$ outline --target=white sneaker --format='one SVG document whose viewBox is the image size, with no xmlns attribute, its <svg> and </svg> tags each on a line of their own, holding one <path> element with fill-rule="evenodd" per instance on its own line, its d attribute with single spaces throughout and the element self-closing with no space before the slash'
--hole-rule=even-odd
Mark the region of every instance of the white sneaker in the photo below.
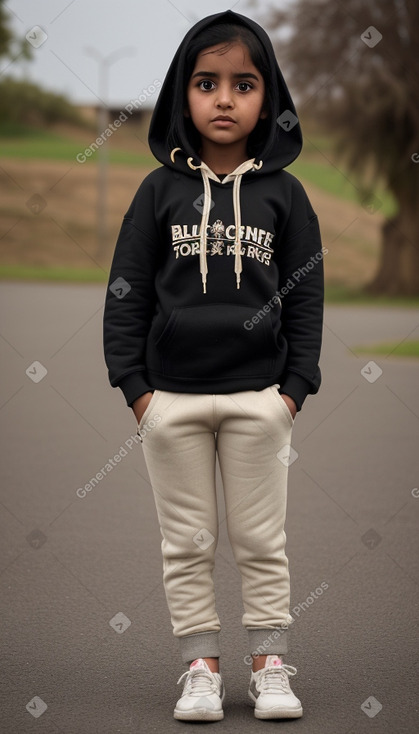
<svg viewBox="0 0 419 734">
<path fill-rule="evenodd" d="M 224 685 L 220 673 L 212 673 L 204 659 L 198 658 L 190 664 L 190 668 L 178 679 L 178 684 L 186 677 L 185 683 L 182 695 L 178 701 L 174 710 L 174 718 L 182 720 L 212 721 L 224 719 L 222 705 L 225 695 Z"/>
<path fill-rule="evenodd" d="M 279 655 L 267 655 L 265 667 L 256 672 L 251 671 L 251 679 L 248 693 L 255 705 L 254 714 L 257 719 L 287 718 L 288 719 L 301 717 L 303 712 L 301 702 L 293 693 L 289 684 L 289 677 L 298 673 L 295 667 L 283 664 Z"/>
</svg>

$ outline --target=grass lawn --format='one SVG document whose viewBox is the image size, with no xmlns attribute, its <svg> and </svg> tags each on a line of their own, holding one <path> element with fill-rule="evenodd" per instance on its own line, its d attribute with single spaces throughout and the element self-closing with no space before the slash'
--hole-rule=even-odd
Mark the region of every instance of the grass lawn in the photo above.
<svg viewBox="0 0 419 734">
<path fill-rule="evenodd" d="M 69 140 L 57 138 L 41 138 L 30 139 L 0 139 L 0 157 L 5 158 L 56 160 L 71 161 L 78 164 L 77 155 L 83 154 L 89 143 L 79 143 Z M 152 167 L 159 165 L 152 155 L 148 154 L 110 148 L 108 154 L 110 163 Z M 82 163 L 89 165 L 97 162 L 98 155 L 97 151 Z"/>
<path fill-rule="evenodd" d="M 86 148 L 94 143 L 97 134 L 95 130 L 81 128 L 76 130 L 75 134 L 64 134 L 45 129 L 30 128 L 23 125 L 12 127 L 0 124 L 0 157 L 6 158 L 72 161 L 76 163 L 78 154 L 83 154 Z M 140 127 L 137 132 L 132 130 L 127 134 L 118 137 L 119 131 L 108 142 L 108 155 L 110 163 L 143 166 L 151 167 L 158 164 L 147 148 L 146 135 Z M 90 157 L 86 157 L 85 164 L 97 163 L 98 154 L 97 148 Z M 123 144 L 121 149 L 115 146 L 118 140 L 122 140 Z"/>
<path fill-rule="evenodd" d="M 82 268 L 60 267 L 46 267 L 11 265 L 0 265 L 0 279 L 7 280 L 26 280 L 53 281 L 83 283 L 107 282 L 109 274 L 107 271 L 99 268 Z"/>
<path fill-rule="evenodd" d="M 303 181 L 309 182 L 317 187 L 342 199 L 359 203 L 362 197 L 362 194 L 356 184 L 352 176 L 346 174 L 334 164 L 324 159 L 324 162 L 310 159 L 307 155 L 307 158 L 298 159 L 286 169 Z M 397 206 L 392 196 L 382 190 L 377 190 L 374 195 L 374 199 L 372 203 L 373 209 L 381 212 L 384 216 L 389 217 L 393 216 L 397 210 Z"/>
<path fill-rule="evenodd" d="M 326 282 L 325 289 L 325 302 L 336 305 L 358 305 L 362 306 L 366 305 L 415 307 L 419 307 L 419 296 L 398 296 L 374 295 L 357 288 L 350 288 L 344 285 Z"/>
<path fill-rule="evenodd" d="M 353 352 L 388 356 L 411 357 L 419 358 L 419 340 L 405 340 L 400 343 L 394 342 L 383 342 L 370 345 L 365 345 L 353 347 Z"/>
</svg>

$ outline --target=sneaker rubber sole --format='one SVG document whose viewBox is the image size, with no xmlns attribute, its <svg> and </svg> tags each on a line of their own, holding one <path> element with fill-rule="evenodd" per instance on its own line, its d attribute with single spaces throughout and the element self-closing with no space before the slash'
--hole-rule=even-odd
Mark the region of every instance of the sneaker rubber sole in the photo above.
<svg viewBox="0 0 419 734">
<path fill-rule="evenodd" d="M 212 710 L 204 707 L 200 708 L 198 707 L 188 711 L 183 711 L 176 708 L 174 710 L 174 718 L 178 720 L 193 721 L 218 721 L 224 719 L 224 712 L 222 708 L 219 710 Z M 225 697 L 225 690 L 223 685 L 223 690 L 221 700 L 221 705 L 223 704 Z"/>
<path fill-rule="evenodd" d="M 193 721 L 216 721 L 224 719 L 224 711 L 211 711 L 207 709 L 195 709 L 192 711 L 178 711 L 175 707 L 174 714 L 174 718 L 178 720 Z"/>
<path fill-rule="evenodd" d="M 254 708 L 254 717 L 260 719 L 277 719 L 281 718 L 286 719 L 300 718 L 303 714 L 303 710 L 302 706 L 296 708 L 274 707 L 268 710 L 258 710 L 256 707 L 256 700 L 249 691 L 249 699 L 250 697 L 249 705 Z"/>
<path fill-rule="evenodd" d="M 264 711 L 260 711 L 255 708 L 254 713 L 255 718 L 267 720 L 268 719 L 291 719 L 298 718 L 302 717 L 303 713 L 302 706 L 298 709 L 286 709 L 277 707 Z"/>
</svg>

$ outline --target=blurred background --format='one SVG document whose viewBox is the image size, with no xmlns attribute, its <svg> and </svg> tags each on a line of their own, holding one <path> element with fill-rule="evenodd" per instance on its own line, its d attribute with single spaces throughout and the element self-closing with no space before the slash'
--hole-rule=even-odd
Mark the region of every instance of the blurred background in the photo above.
<svg viewBox="0 0 419 734">
<path fill-rule="evenodd" d="M 122 217 L 143 177 L 157 165 L 147 145 L 149 119 L 170 60 L 189 27 L 204 16 L 227 9 L 226 2 L 157 1 L 151 4 L 129 0 L 106 6 L 99 0 L 41 0 L 34 5 L 20 0 L 0 1 L 0 183 L 1 195 L 0 274 L 2 278 L 36 278 L 78 281 L 105 281 Z M 419 164 L 418 54 L 419 12 L 417 4 L 406 0 L 354 0 L 344 3 L 330 0 L 236 2 L 231 8 L 253 18 L 267 29 L 275 45 L 277 57 L 297 106 L 304 137 L 303 153 L 288 169 L 303 181 L 320 221 L 324 244 L 329 250 L 325 263 L 328 302 L 364 300 L 417 302 L 419 294 L 418 200 Z"/>
</svg>

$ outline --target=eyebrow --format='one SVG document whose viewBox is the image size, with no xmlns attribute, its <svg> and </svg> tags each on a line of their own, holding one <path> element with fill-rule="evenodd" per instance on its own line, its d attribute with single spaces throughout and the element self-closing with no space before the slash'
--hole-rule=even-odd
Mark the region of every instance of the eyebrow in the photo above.
<svg viewBox="0 0 419 734">
<path fill-rule="evenodd" d="M 200 71 L 193 74 L 192 78 L 199 77 L 197 76 L 212 77 L 216 78 L 220 76 L 216 72 Z M 252 78 L 259 82 L 259 78 L 254 74 L 250 72 L 246 73 L 239 73 L 231 74 L 235 78 Z"/>
</svg>

